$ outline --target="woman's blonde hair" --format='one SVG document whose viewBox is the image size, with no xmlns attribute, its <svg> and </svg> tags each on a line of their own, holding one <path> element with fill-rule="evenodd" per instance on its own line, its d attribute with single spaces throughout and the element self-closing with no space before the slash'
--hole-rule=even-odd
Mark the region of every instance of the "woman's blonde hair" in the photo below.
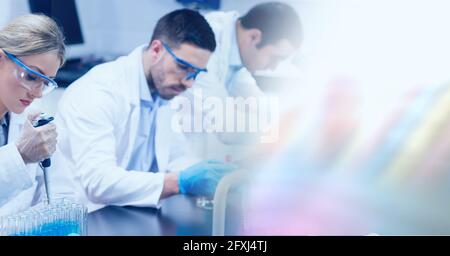
<svg viewBox="0 0 450 256">
<path fill-rule="evenodd" d="M 62 32 L 54 20 L 44 15 L 28 14 L 15 19 L 0 31 L 0 49 L 4 50 L 16 56 L 25 56 L 41 54 L 51 52 L 56 53 L 61 63 L 61 67 L 65 61 L 65 48 L 64 37 Z"/>
</svg>

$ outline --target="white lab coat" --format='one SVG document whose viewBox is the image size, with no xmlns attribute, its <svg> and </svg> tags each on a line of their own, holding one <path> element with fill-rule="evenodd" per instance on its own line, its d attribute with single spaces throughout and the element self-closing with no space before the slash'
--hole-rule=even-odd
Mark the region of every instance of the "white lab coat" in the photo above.
<svg viewBox="0 0 450 256">
<path fill-rule="evenodd" d="M 240 16 L 238 12 L 212 12 L 204 16 L 215 33 L 216 42 L 217 46 L 209 61 L 207 66 L 208 72 L 200 75 L 195 84 L 195 88 L 202 88 L 204 93 L 207 95 L 222 97 L 230 96 L 234 97 L 263 96 L 264 94 L 258 86 L 256 81 L 247 69 L 243 68 L 237 73 L 228 85 L 226 85 L 226 81 L 228 74 L 230 71 L 230 62 L 232 59 L 230 55 L 235 44 L 236 22 Z"/>
<path fill-rule="evenodd" d="M 57 114 L 55 120 L 58 128 L 59 138 L 58 148 L 54 158 L 53 170 L 49 176 L 50 192 L 52 196 L 74 197 L 79 202 L 88 206 L 89 211 L 93 211 L 107 205 L 149 207 L 157 207 L 162 190 L 165 171 L 177 171 L 197 161 L 178 151 L 183 149 L 179 143 L 175 153 L 186 156 L 173 161 L 167 137 L 173 137 L 170 125 L 171 108 L 165 106 L 158 109 L 156 129 L 155 148 L 156 156 L 160 173 L 151 173 L 140 170 L 125 170 L 129 163 L 138 131 L 140 116 L 140 87 L 139 80 L 142 68 L 142 51 L 143 45 L 128 55 L 113 62 L 97 66 L 86 75 L 71 85 L 66 91 L 60 101 Z"/>
<path fill-rule="evenodd" d="M 236 47 L 236 23 L 240 15 L 236 12 L 212 12 L 204 16 L 215 33 L 217 46 L 209 61 L 207 66 L 208 72 L 200 74 L 193 88 L 180 96 L 185 97 L 194 105 L 202 104 L 207 97 L 216 97 L 220 99 L 224 102 L 226 97 L 261 97 L 265 95 L 258 86 L 255 79 L 245 67 L 235 74 L 227 85 L 226 85 L 231 63 L 236 57 L 231 54 L 237 50 L 233 51 L 232 47 Z M 249 146 L 241 146 L 246 143 L 248 138 L 245 134 L 231 133 L 207 133 L 185 132 L 184 135 L 190 147 L 196 150 L 196 154 L 205 159 L 213 158 L 222 161 L 230 157 L 234 160 L 240 160 L 247 157 L 245 151 L 249 151 Z M 196 116 L 207 116 L 208 112 L 203 109 L 201 114 L 199 109 L 195 109 L 191 114 L 191 121 Z M 209 126 L 204 123 L 203 127 Z"/>
<path fill-rule="evenodd" d="M 0 216 L 5 216 L 17 213 L 23 211 L 37 203 L 42 199 L 43 193 L 43 183 L 42 177 L 43 173 L 39 166 L 36 164 L 25 165 L 14 143 L 21 137 L 22 129 L 28 116 L 28 112 L 21 115 L 11 114 L 8 137 L 8 144 L 0 148 Z"/>
</svg>

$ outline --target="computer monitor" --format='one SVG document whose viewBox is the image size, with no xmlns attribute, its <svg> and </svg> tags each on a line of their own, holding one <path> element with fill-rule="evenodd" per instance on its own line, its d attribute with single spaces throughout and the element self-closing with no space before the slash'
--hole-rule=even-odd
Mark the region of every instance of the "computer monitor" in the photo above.
<svg viewBox="0 0 450 256">
<path fill-rule="evenodd" d="M 177 0 L 177 2 L 183 5 L 188 8 L 203 10 L 216 10 L 220 9 L 221 1 L 219 0 Z"/>
<path fill-rule="evenodd" d="M 66 39 L 66 43 L 68 47 L 67 56 L 69 58 L 79 58 L 91 54 L 85 42 L 83 35 L 78 13 L 77 6 L 75 0 L 29 0 L 29 5 L 31 13 L 42 13 L 54 19 L 62 29 Z"/>
</svg>

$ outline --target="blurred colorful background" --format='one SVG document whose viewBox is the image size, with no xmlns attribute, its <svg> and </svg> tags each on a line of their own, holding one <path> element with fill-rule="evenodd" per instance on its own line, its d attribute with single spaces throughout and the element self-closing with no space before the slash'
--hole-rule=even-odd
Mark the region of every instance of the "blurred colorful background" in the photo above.
<svg viewBox="0 0 450 256">
<path fill-rule="evenodd" d="M 255 156 L 248 168 L 251 173 L 250 184 L 241 203 L 243 226 L 239 233 L 247 235 L 367 235 L 375 233 L 381 235 L 450 235 L 450 132 L 450 34 L 448 30 L 450 19 L 446 12 L 450 9 L 450 2 L 437 0 L 427 1 L 371 1 L 345 1 L 312 1 L 307 5 L 303 2 L 298 4 L 304 18 L 305 40 L 301 51 L 294 60 L 296 70 L 289 66 L 278 70 L 280 79 L 272 84 L 279 89 L 272 93 L 280 98 L 281 105 L 280 139 L 278 143 L 258 146 L 251 150 Z"/>
</svg>

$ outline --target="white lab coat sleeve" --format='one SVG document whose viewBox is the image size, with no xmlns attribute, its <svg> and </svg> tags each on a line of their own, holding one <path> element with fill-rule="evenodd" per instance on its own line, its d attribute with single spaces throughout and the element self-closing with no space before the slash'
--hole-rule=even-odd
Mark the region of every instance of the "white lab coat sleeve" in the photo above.
<svg viewBox="0 0 450 256">
<path fill-rule="evenodd" d="M 221 62 L 219 56 L 214 54 L 210 59 L 207 66 L 208 72 L 199 74 L 199 76 L 194 85 L 194 90 L 192 90 L 196 96 L 201 91 L 201 96 L 205 99 L 210 96 L 224 98 L 227 94 L 225 86 L 222 81 L 227 74 L 228 70 L 227 65 Z"/>
<path fill-rule="evenodd" d="M 243 132 L 227 131 L 227 122 L 235 123 L 235 117 L 242 116 L 258 123 L 258 109 L 262 107 L 260 99 L 266 97 L 257 85 L 255 80 L 247 70 L 243 69 L 236 74 L 228 88 L 220 82 L 219 77 L 216 71 L 216 64 L 209 63 L 208 66 L 211 70 L 211 73 L 201 76 L 197 82 L 194 89 L 183 95 L 195 106 L 204 106 L 200 108 L 193 108 L 190 119 L 192 122 L 199 121 L 197 117 L 202 116 L 201 121 L 205 131 L 211 131 L 222 143 L 230 145 L 241 145 L 246 144 L 251 145 L 257 143 L 260 137 L 259 132 Z M 207 100 L 213 100 L 209 102 L 214 102 L 218 101 L 222 102 L 223 106 L 227 107 L 226 111 L 230 109 L 226 104 L 234 104 L 238 105 L 239 102 L 255 102 L 257 105 L 251 104 L 242 109 L 235 106 L 231 108 L 233 113 L 227 112 L 222 121 L 222 126 L 213 125 L 209 120 L 208 116 L 214 108 L 208 107 Z M 199 137 L 194 135 L 187 135 L 191 138 Z"/>
<path fill-rule="evenodd" d="M 189 142 L 183 133 L 177 133 L 173 132 L 171 138 L 171 146 L 169 156 L 169 170 L 175 172 L 179 172 L 186 169 L 191 166 L 201 161 L 203 159 L 195 153 L 190 146 Z"/>
<path fill-rule="evenodd" d="M 0 148 L 0 207 L 17 195 L 22 191 L 28 189 L 33 185 L 33 181 L 23 160 L 17 148 L 14 144 L 10 144 Z"/>
<path fill-rule="evenodd" d="M 253 97 L 257 98 L 261 97 L 265 97 L 267 96 L 261 89 L 258 85 L 256 80 L 250 73 L 247 69 L 243 68 L 237 72 L 231 80 L 228 86 L 228 95 L 232 97 L 245 97 L 243 98 Z"/>
<path fill-rule="evenodd" d="M 75 93 L 64 99 L 60 107 L 59 117 L 62 122 L 62 133 L 68 132 L 62 135 L 63 140 L 59 147 L 62 153 L 75 164 L 75 176 L 80 182 L 88 198 L 94 203 L 121 206 L 157 207 L 163 187 L 164 179 L 164 173 L 152 173 L 126 170 L 118 165 L 116 154 L 115 124 L 127 120 L 118 120 L 123 107 L 117 100 L 116 96 L 106 90 L 97 89 L 83 94 L 83 100 Z"/>
<path fill-rule="evenodd" d="M 239 98 L 244 102 L 253 102 L 257 104 L 246 105 L 245 108 L 239 107 L 235 107 L 234 112 L 231 116 L 235 117 L 239 116 L 243 116 L 258 127 L 258 131 L 248 132 L 229 132 L 217 133 L 219 140 L 223 143 L 229 145 L 253 145 L 258 144 L 262 135 L 261 130 L 265 130 L 270 127 L 272 120 L 269 120 L 267 124 L 262 122 L 259 115 L 262 114 L 265 118 L 269 113 L 268 96 L 260 89 L 254 77 L 244 68 L 235 74 L 229 85 L 227 90 L 228 96 L 233 98 L 237 103 Z M 260 125 L 264 125 L 264 127 L 259 127 Z"/>
</svg>

